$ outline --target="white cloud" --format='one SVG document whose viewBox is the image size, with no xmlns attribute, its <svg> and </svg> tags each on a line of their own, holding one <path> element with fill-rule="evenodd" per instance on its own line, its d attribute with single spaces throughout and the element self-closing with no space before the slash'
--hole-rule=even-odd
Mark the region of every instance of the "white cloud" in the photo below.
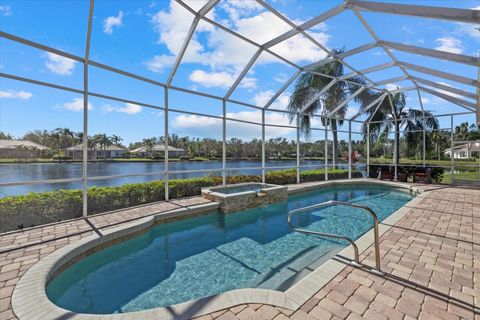
<svg viewBox="0 0 480 320">
<path fill-rule="evenodd" d="M 464 49 L 461 40 L 453 37 L 442 37 L 444 38 L 440 38 L 436 39 L 436 42 L 440 44 L 439 46 L 434 49 L 439 50 L 457 54 L 460 54 L 464 52 Z"/>
<path fill-rule="evenodd" d="M 3 16 L 10 16 L 12 13 L 10 6 L 6 5 L 0 5 L 0 15 Z"/>
<path fill-rule="evenodd" d="M 47 57 L 48 61 L 46 61 L 45 65 L 47 69 L 54 73 L 62 75 L 71 75 L 75 67 L 76 63 L 75 61 L 59 55 L 49 52 L 47 52 Z"/>
<path fill-rule="evenodd" d="M 472 24 L 462 23 L 458 23 L 457 26 L 455 33 L 467 36 L 478 41 L 480 41 L 480 32 L 479 30 L 474 28 Z"/>
<path fill-rule="evenodd" d="M 475 40 L 480 41 L 480 31 L 475 27 L 479 27 L 473 24 L 465 23 L 456 23 L 457 27 L 455 31 L 454 32 L 455 34 L 469 37 Z M 480 6 L 476 6 L 476 7 L 471 8 L 471 10 L 476 10 L 480 11 Z"/>
<path fill-rule="evenodd" d="M 110 36 L 113 32 L 113 28 L 122 26 L 122 20 L 124 15 L 122 11 L 119 11 L 118 15 L 116 16 L 110 16 L 103 20 L 103 32 L 109 34 Z"/>
<path fill-rule="evenodd" d="M 349 119 L 354 116 L 359 112 L 359 108 L 357 107 L 356 107 L 349 105 L 349 106 L 345 115 L 345 118 L 348 119 Z"/>
<path fill-rule="evenodd" d="M 407 25 L 403 25 L 401 28 L 401 30 L 406 32 L 406 33 L 410 34 L 414 33 L 414 32 L 411 27 Z"/>
<path fill-rule="evenodd" d="M 397 89 L 401 87 L 402 86 L 400 86 L 397 84 L 390 83 L 386 85 L 385 88 L 389 91 L 397 90 Z"/>
<path fill-rule="evenodd" d="M 460 95 L 453 93 L 449 91 L 447 91 L 440 89 L 435 88 L 437 91 L 456 98 L 464 99 L 464 97 Z M 444 82 L 438 81 L 437 83 L 444 85 L 444 86 L 453 87 L 453 86 L 449 84 Z"/>
<path fill-rule="evenodd" d="M 432 103 L 430 102 L 432 102 L 430 98 L 422 96 L 421 98 L 422 102 L 422 104 L 427 105 Z"/>
<path fill-rule="evenodd" d="M 210 69 L 204 71 L 194 70 L 190 75 L 190 80 L 208 87 L 226 87 L 226 83 L 233 83 L 220 81 L 217 79 L 235 79 L 257 50 L 256 47 L 201 20 L 182 59 L 182 63 L 200 64 Z M 292 28 L 254 1 L 242 1 L 236 0 L 223 3 L 218 7 L 210 11 L 208 16 L 218 21 L 244 36 L 260 43 L 264 43 Z M 145 62 L 148 69 L 154 72 L 162 72 L 173 64 L 187 35 L 194 17 L 176 2 L 172 0 L 168 9 L 157 12 L 151 19 L 154 29 L 159 35 L 158 43 L 166 46 L 168 53 L 154 56 Z M 272 47 L 273 51 L 295 62 L 312 62 L 324 58 L 326 54 L 313 43 L 301 35 L 297 35 L 280 44 Z M 323 25 L 309 30 L 310 35 L 324 44 L 328 41 L 329 36 L 320 30 L 325 27 Z M 269 54 L 261 54 L 255 65 L 281 62 L 276 58 Z M 242 86 L 247 87 L 252 87 L 256 80 L 252 78 L 243 81 Z M 226 14 L 228 19 L 216 19 L 216 10 L 223 10 L 222 14 Z M 201 7 L 206 1 L 192 1 L 197 7 Z"/>
<path fill-rule="evenodd" d="M 288 75 L 283 73 L 280 73 L 274 76 L 274 80 L 278 82 L 283 84 L 284 83 L 287 81 L 288 77 Z"/>
<path fill-rule="evenodd" d="M 161 73 L 167 68 L 174 64 L 176 57 L 173 55 L 156 55 L 149 60 L 145 62 L 145 64 L 149 70 L 150 70 L 157 73 Z"/>
<path fill-rule="evenodd" d="M 102 110 L 106 112 L 113 112 L 124 113 L 129 115 L 133 115 L 138 113 L 142 111 L 142 107 L 136 104 L 128 103 L 126 103 L 125 106 L 121 107 L 114 107 L 108 104 L 102 106 Z"/>
<path fill-rule="evenodd" d="M 237 75 L 225 71 L 223 72 L 206 72 L 202 70 L 195 70 L 189 75 L 189 79 L 193 82 L 201 85 L 205 87 L 214 87 L 229 88 L 233 84 L 237 77 Z M 256 88 L 256 79 L 249 77 L 244 77 L 240 83 L 238 87 L 249 88 Z"/>
<path fill-rule="evenodd" d="M 222 130 L 222 121 L 219 119 L 194 115 L 179 115 L 172 120 L 172 127 L 181 134 L 186 134 L 194 136 L 209 137 L 217 137 L 221 136 Z M 254 125 L 246 123 L 234 121 L 229 121 L 227 127 L 228 137 L 235 137 L 248 140 L 261 137 L 261 125 Z M 243 111 L 241 112 L 229 113 L 225 114 L 228 118 L 256 122 L 261 118 L 261 111 Z M 283 114 L 275 112 L 266 112 L 266 123 L 272 123 L 278 125 L 290 125 L 288 118 Z M 266 130 L 266 138 L 282 136 L 287 136 L 295 132 L 294 128 L 275 127 L 274 129 Z"/>
<path fill-rule="evenodd" d="M 59 109 L 65 109 L 71 111 L 78 112 L 83 111 L 84 107 L 84 103 L 83 98 L 74 98 L 72 101 L 64 103 L 65 104 L 57 106 L 54 108 Z M 88 106 L 88 110 L 92 110 L 93 108 L 93 106 L 89 101 Z"/>
<path fill-rule="evenodd" d="M 123 107 L 118 109 L 118 112 L 123 113 L 130 115 L 136 114 L 142 111 L 142 107 L 138 105 L 130 103 L 125 103 L 127 104 Z"/>
<path fill-rule="evenodd" d="M 180 50 L 187 35 L 194 17 L 175 1 L 170 1 L 170 5 L 168 10 L 162 10 L 158 12 L 150 19 L 155 32 L 159 34 L 158 44 L 164 44 L 167 48 L 169 54 L 156 55 L 146 62 L 147 67 L 152 71 L 157 72 L 161 72 L 166 68 L 171 66 L 174 62 L 176 57 Z M 203 53 L 203 46 L 194 38 L 192 38 L 187 51 L 183 59 L 184 62 L 206 62 L 198 58 Z M 209 30 L 213 30 L 213 26 L 209 25 L 204 22 L 200 22 L 197 27 L 197 32 Z"/>
<path fill-rule="evenodd" d="M 17 99 L 26 100 L 30 99 L 33 95 L 32 93 L 23 91 L 23 90 L 18 91 L 14 90 L 0 90 L 0 98 L 11 99 Z"/>
<path fill-rule="evenodd" d="M 262 91 L 258 93 L 253 97 L 252 102 L 254 104 L 257 106 L 262 107 L 271 99 L 276 92 L 272 90 L 268 90 L 266 91 Z M 280 110 L 285 110 L 288 105 L 290 97 L 290 94 L 284 92 L 274 101 L 270 107 L 270 108 Z"/>
</svg>

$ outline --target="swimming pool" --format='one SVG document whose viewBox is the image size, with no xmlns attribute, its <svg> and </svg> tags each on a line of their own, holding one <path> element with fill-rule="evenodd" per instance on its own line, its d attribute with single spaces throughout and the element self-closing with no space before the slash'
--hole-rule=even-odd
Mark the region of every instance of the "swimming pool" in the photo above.
<svg viewBox="0 0 480 320">
<path fill-rule="evenodd" d="M 56 276 L 47 287 L 47 296 L 58 306 L 78 313 L 122 313 L 157 308 L 214 295 L 231 289 L 255 287 L 282 290 L 287 289 L 296 275 L 306 271 L 309 266 L 318 265 L 349 244 L 290 232 L 286 219 L 289 210 L 315 204 L 329 200 L 350 201 L 374 208 L 380 222 L 413 198 L 408 192 L 385 185 L 369 184 L 337 185 L 289 196 L 287 201 L 227 215 L 213 213 L 180 221 L 155 226 L 142 235 L 109 247 L 80 260 Z M 326 209 L 316 210 L 297 216 L 295 224 L 313 230 L 344 235 L 356 239 L 372 228 L 372 220 L 359 209 L 347 207 L 331 207 Z"/>
</svg>

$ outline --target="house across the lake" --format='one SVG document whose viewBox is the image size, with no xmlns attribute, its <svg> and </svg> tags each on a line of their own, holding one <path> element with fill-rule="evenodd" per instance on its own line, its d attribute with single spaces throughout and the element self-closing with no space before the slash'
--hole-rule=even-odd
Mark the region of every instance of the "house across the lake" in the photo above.
<svg viewBox="0 0 480 320">
<path fill-rule="evenodd" d="M 97 143 L 95 146 L 88 149 L 88 159 L 105 158 L 122 158 L 128 152 L 124 148 L 114 145 L 107 146 L 103 146 Z M 82 159 L 83 155 L 83 144 L 80 144 L 73 146 L 66 149 L 66 157 L 74 159 Z"/>
<path fill-rule="evenodd" d="M 51 149 L 45 146 L 41 145 L 37 143 L 26 140 L 16 140 L 0 139 L 0 158 L 33 158 L 41 156 L 51 152 Z"/>
<path fill-rule="evenodd" d="M 138 157 L 164 157 L 165 155 L 165 145 L 163 144 L 158 144 L 154 146 L 151 149 L 146 146 L 141 147 L 131 150 L 130 153 L 131 154 Z M 184 156 L 186 153 L 184 149 L 177 148 L 170 146 L 168 146 L 168 156 L 173 158 L 177 157 Z"/>
<path fill-rule="evenodd" d="M 454 147 L 453 156 L 456 159 L 467 159 L 475 157 L 480 157 L 480 142 L 477 142 L 473 141 L 460 145 Z M 452 153 L 451 148 L 449 148 L 444 150 L 444 152 L 445 156 L 450 157 Z"/>
</svg>

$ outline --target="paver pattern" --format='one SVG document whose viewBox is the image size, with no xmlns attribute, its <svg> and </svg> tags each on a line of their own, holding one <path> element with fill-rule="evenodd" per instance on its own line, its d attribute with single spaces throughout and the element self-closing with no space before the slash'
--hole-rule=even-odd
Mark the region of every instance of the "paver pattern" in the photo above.
<svg viewBox="0 0 480 320">
<path fill-rule="evenodd" d="M 469 319 L 480 320 L 480 212 L 480 189 L 472 189 L 441 186 L 421 186 L 430 189 L 429 194 L 416 205 L 409 208 L 408 213 L 381 237 L 382 268 L 386 273 L 386 277 L 379 277 L 361 269 L 347 267 L 296 311 L 260 304 L 249 304 L 241 305 L 200 317 L 195 319 L 242 319 L 308 319 L 405 319 L 437 319 L 452 320 Z M 92 217 L 87 221 L 80 219 L 13 233 L 0 235 L 0 286 L 0 320 L 16 318 L 11 309 L 10 298 L 16 282 L 35 262 L 57 249 L 88 235 L 110 228 L 129 220 L 176 208 L 205 202 L 201 197 L 161 203 Z M 368 265 L 374 265 L 373 251 L 371 246 L 361 256 L 362 262 Z"/>
</svg>

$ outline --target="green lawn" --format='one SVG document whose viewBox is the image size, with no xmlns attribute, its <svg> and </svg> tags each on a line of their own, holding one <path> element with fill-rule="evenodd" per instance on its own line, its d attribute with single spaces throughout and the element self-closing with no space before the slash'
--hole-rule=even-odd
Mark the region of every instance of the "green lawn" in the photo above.
<svg viewBox="0 0 480 320">
<path fill-rule="evenodd" d="M 479 180 L 480 178 L 479 172 L 477 170 L 476 172 L 472 172 L 458 173 L 455 174 L 455 179 L 458 180 L 468 180 L 472 181 Z M 451 172 L 445 172 L 443 176 L 442 183 L 446 183 L 448 184 L 452 182 L 452 177 L 450 173 Z"/>
<path fill-rule="evenodd" d="M 426 164 L 432 165 L 449 167 L 451 165 L 451 161 L 449 160 L 430 160 L 426 159 Z M 392 164 L 393 160 L 392 159 L 382 158 L 370 158 L 370 164 Z M 400 160 L 400 164 L 416 164 L 421 165 L 423 164 L 423 160 L 401 158 Z M 456 168 L 462 165 L 477 165 L 479 164 L 479 160 L 475 161 L 466 161 L 456 160 L 455 164 Z"/>
</svg>

